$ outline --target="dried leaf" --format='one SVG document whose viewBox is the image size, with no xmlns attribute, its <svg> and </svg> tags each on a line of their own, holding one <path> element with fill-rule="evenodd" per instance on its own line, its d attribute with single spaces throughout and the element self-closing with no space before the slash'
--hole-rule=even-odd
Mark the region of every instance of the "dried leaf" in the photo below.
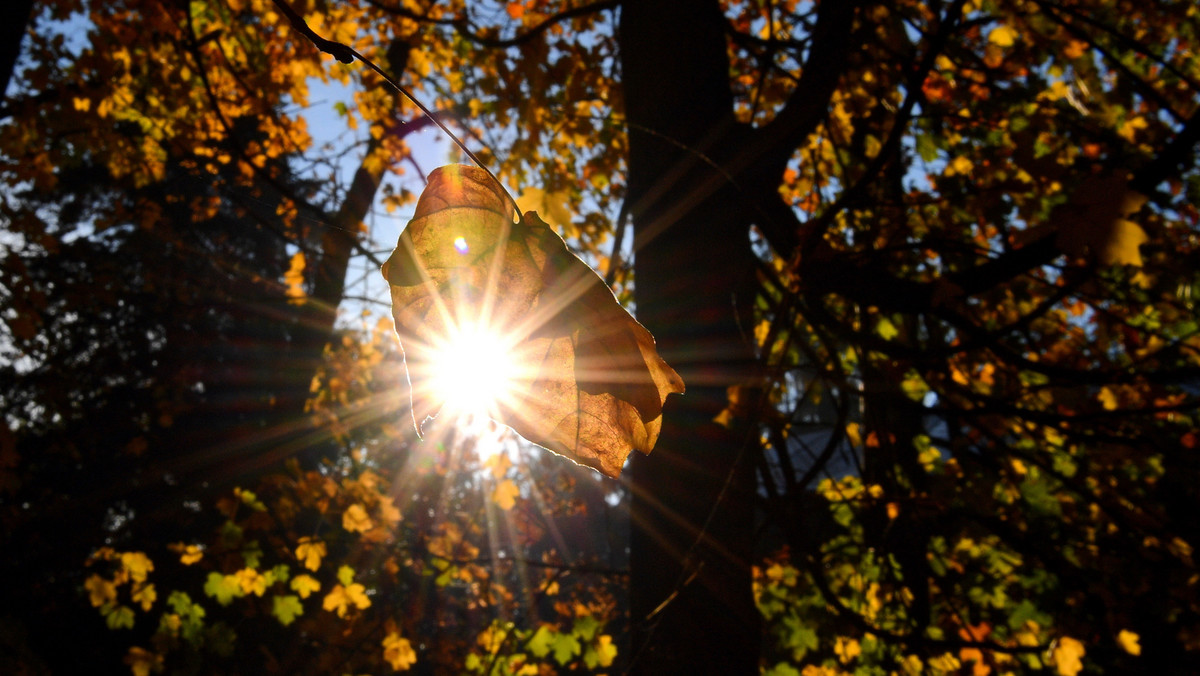
<svg viewBox="0 0 1200 676">
<path fill-rule="evenodd" d="M 436 416 L 443 404 L 434 388 L 437 349 L 465 326 L 484 326 L 509 347 L 514 365 L 510 391 L 488 414 L 530 441 L 616 478 L 631 448 L 649 454 L 661 429 L 662 404 L 669 393 L 683 393 L 683 380 L 658 356 L 652 335 L 622 308 L 602 279 L 567 249 L 561 238 L 532 211 L 513 224 L 509 199 L 487 173 L 474 167 L 455 165 L 435 169 L 394 252 L 382 269 L 391 287 L 393 315 L 406 360 L 414 421 L 419 433 L 426 418 Z"/>
</svg>

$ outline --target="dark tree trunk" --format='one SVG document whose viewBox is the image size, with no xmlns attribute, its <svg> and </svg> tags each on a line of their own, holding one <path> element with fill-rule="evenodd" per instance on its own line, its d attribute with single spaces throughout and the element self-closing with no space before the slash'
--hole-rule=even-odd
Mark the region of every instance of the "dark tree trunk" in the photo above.
<svg viewBox="0 0 1200 676">
<path fill-rule="evenodd" d="M 5 101 L 7 88 L 19 57 L 26 29 L 32 17 L 33 0 L 10 0 L 8 8 L 0 12 L 0 44 L 0 102 Z"/>
<path fill-rule="evenodd" d="M 660 443 L 650 456 L 635 458 L 632 465 L 631 610 L 633 626 L 632 672 L 650 674 L 681 673 L 757 674 L 761 624 L 751 594 L 753 464 L 738 451 L 751 439 L 711 422 L 727 404 L 727 386 L 750 381 L 753 373 L 752 349 L 741 324 L 753 296 L 753 262 L 748 244 L 749 215 L 737 188 L 711 165 L 727 160 L 744 128 L 733 121 L 722 18 L 717 3 L 686 0 L 627 3 L 622 9 L 620 32 L 627 118 L 630 129 L 629 198 L 635 225 L 637 315 L 657 338 L 660 351 L 687 382 L 687 394 L 667 400 Z"/>
</svg>

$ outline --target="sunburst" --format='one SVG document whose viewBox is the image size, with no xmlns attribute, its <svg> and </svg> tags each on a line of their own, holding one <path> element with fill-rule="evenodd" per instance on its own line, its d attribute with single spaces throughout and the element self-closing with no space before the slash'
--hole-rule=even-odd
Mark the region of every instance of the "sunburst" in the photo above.
<svg viewBox="0 0 1200 676">
<path fill-rule="evenodd" d="M 431 347 L 429 355 L 429 392 L 434 399 L 442 403 L 441 414 L 460 421 L 484 418 L 497 418 L 502 408 L 511 403 L 515 396 L 520 374 L 514 355 L 514 341 L 510 336 L 483 323 L 469 321 L 456 324 L 448 329 L 443 339 Z"/>
</svg>

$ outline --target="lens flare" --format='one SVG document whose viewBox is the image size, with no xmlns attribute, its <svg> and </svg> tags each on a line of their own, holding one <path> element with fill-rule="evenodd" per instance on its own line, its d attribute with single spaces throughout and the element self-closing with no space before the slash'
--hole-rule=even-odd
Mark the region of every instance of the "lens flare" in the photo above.
<svg viewBox="0 0 1200 676">
<path fill-rule="evenodd" d="M 517 375 L 517 368 L 512 356 L 510 341 L 499 333 L 477 325 L 463 325 L 453 329 L 442 344 L 436 346 L 431 355 L 430 372 L 432 379 L 430 386 L 434 397 L 443 402 L 443 413 L 458 417 L 493 417 L 501 405 L 513 396 Z"/>
</svg>

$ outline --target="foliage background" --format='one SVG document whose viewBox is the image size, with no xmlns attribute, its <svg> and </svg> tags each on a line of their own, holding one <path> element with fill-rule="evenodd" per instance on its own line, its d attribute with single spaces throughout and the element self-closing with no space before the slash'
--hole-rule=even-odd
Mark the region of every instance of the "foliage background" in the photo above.
<svg viewBox="0 0 1200 676">
<path fill-rule="evenodd" d="M 532 673 L 678 670 L 690 663 L 772 673 L 1195 673 L 1200 634 L 1195 558 L 1200 330 L 1196 321 L 1200 61 L 1194 3 L 1028 0 L 884 3 L 348 0 L 291 4 L 320 36 L 350 45 L 418 93 L 635 308 L 690 387 L 668 415 L 663 448 L 633 463 L 628 482 L 608 482 L 484 427 L 418 442 L 407 427 L 398 356 L 376 270 L 405 218 L 429 168 L 409 144 L 430 122 L 367 69 L 320 54 L 270 1 L 255 0 L 17 2 L 0 124 L 1 298 L 0 516 L 4 537 L 0 667 L 11 673 L 384 673 Z"/>
</svg>

